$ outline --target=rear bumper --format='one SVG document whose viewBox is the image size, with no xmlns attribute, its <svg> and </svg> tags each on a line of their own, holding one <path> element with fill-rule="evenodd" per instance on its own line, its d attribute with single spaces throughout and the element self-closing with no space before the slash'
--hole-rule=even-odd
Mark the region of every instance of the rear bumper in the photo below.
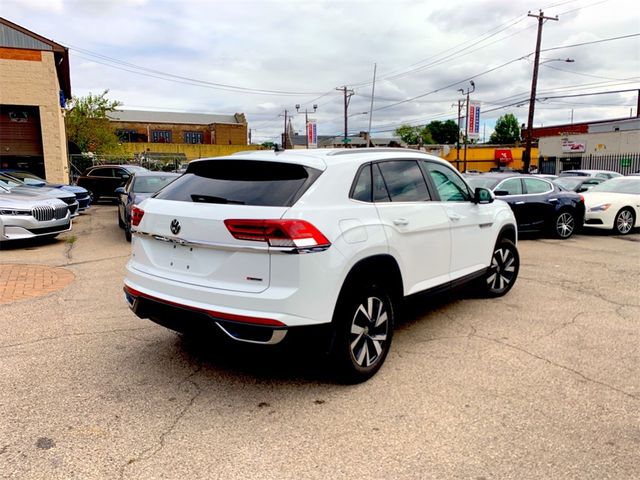
<svg viewBox="0 0 640 480">
<path fill-rule="evenodd" d="M 125 299 L 134 313 L 140 318 L 149 319 L 167 328 L 184 333 L 221 333 L 233 340 L 248 343 L 268 345 L 274 345 L 279 343 L 284 339 L 288 332 L 287 326 L 273 319 L 254 317 L 249 317 L 202 309 L 173 302 L 144 293 L 125 285 L 124 289 Z"/>
</svg>

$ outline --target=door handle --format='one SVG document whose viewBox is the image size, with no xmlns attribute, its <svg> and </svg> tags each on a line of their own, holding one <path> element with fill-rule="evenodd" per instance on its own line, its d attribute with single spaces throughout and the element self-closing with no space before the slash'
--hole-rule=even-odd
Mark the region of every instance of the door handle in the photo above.
<svg viewBox="0 0 640 480">
<path fill-rule="evenodd" d="M 515 202 L 515 205 L 521 205 L 526 203 L 523 201 L 518 201 L 520 202 Z"/>
<path fill-rule="evenodd" d="M 551 198 L 547 200 L 550 202 L 556 202 L 559 200 L 556 198 Z"/>
<path fill-rule="evenodd" d="M 393 224 L 397 226 L 405 226 L 409 224 L 409 222 L 407 219 L 403 218 L 393 219 Z"/>
<path fill-rule="evenodd" d="M 462 217 L 459 215 L 455 213 L 450 213 L 449 216 L 450 220 L 454 221 L 458 221 L 461 220 Z"/>
</svg>

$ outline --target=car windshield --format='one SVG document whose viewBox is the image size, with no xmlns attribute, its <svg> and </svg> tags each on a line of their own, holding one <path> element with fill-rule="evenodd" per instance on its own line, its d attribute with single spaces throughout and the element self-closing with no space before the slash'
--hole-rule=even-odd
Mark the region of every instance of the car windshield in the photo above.
<svg viewBox="0 0 640 480">
<path fill-rule="evenodd" d="M 561 178 L 562 177 L 569 176 L 590 176 L 589 173 L 580 171 L 564 171 L 560 173 Z"/>
<path fill-rule="evenodd" d="M 640 195 L 640 178 L 630 178 L 620 177 L 609 180 L 591 188 L 588 192 L 600 192 L 617 193 L 636 194 Z"/>
<path fill-rule="evenodd" d="M 164 175 L 160 176 L 143 176 L 134 178 L 133 193 L 154 193 L 158 191 L 179 177 L 177 176 L 171 176 Z"/>
<path fill-rule="evenodd" d="M 552 180 L 557 184 L 569 190 L 572 190 L 579 185 L 585 180 L 577 176 L 569 176 L 567 177 L 563 177 Z"/>
<path fill-rule="evenodd" d="M 128 166 L 124 167 L 125 169 L 131 173 L 135 173 L 146 172 L 149 170 L 143 167 L 134 165 L 135 166 Z"/>
<path fill-rule="evenodd" d="M 0 174 L 0 185 L 2 185 L 9 188 L 17 187 L 18 186 L 23 185 L 19 180 L 15 179 L 4 174 Z"/>
<path fill-rule="evenodd" d="M 493 189 L 498 183 L 502 179 L 498 179 L 493 177 L 474 176 L 472 177 L 466 177 L 465 179 L 468 184 L 474 189 L 480 187 L 489 189 Z"/>
</svg>

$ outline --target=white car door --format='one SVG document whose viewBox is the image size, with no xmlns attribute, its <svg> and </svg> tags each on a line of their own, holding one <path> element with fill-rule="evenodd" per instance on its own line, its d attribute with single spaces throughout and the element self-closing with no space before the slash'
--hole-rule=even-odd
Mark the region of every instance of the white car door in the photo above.
<svg viewBox="0 0 640 480">
<path fill-rule="evenodd" d="M 455 280 L 483 269 L 489 265 L 493 251 L 494 234 L 492 230 L 494 205 L 490 204 L 477 204 L 472 201 L 473 195 L 466 183 L 454 169 L 442 164 L 430 161 L 421 161 L 439 197 L 439 204 L 444 208 L 451 226 L 451 279 Z"/>
<path fill-rule="evenodd" d="M 446 211 L 439 202 L 433 202 L 422 170 L 416 160 L 393 160 L 374 163 L 372 167 L 374 201 L 388 241 L 390 251 L 401 265 L 405 295 L 411 294 L 431 288 L 449 283 L 450 255 L 450 247 L 449 221 Z"/>
</svg>

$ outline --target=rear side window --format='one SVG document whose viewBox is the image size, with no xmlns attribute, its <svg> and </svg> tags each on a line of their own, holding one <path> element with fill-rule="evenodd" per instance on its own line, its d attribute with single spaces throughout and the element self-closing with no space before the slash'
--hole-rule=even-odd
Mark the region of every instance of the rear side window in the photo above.
<svg viewBox="0 0 640 480">
<path fill-rule="evenodd" d="M 359 173 L 352 189 L 351 198 L 355 200 L 366 202 L 371 202 L 372 200 L 371 164 L 363 166 Z"/>
<path fill-rule="evenodd" d="M 104 177 L 113 177 L 113 169 L 111 168 L 98 168 L 91 170 L 88 175 L 90 176 L 97 177 L 97 176 Z"/>
<path fill-rule="evenodd" d="M 532 178 L 525 178 L 524 181 L 526 189 L 528 194 L 537 194 L 544 193 L 548 192 L 552 190 L 552 186 L 550 184 L 543 180 Z"/>
<path fill-rule="evenodd" d="M 216 160 L 191 162 L 186 173 L 160 191 L 154 198 L 188 202 L 261 206 L 292 206 L 321 174 L 319 170 L 301 165 L 273 162 L 246 160 Z"/>
<path fill-rule="evenodd" d="M 425 201 L 430 200 L 429 194 L 424 177 L 421 170 L 416 161 L 387 161 L 379 164 L 383 179 L 392 202 L 408 202 Z"/>
</svg>

